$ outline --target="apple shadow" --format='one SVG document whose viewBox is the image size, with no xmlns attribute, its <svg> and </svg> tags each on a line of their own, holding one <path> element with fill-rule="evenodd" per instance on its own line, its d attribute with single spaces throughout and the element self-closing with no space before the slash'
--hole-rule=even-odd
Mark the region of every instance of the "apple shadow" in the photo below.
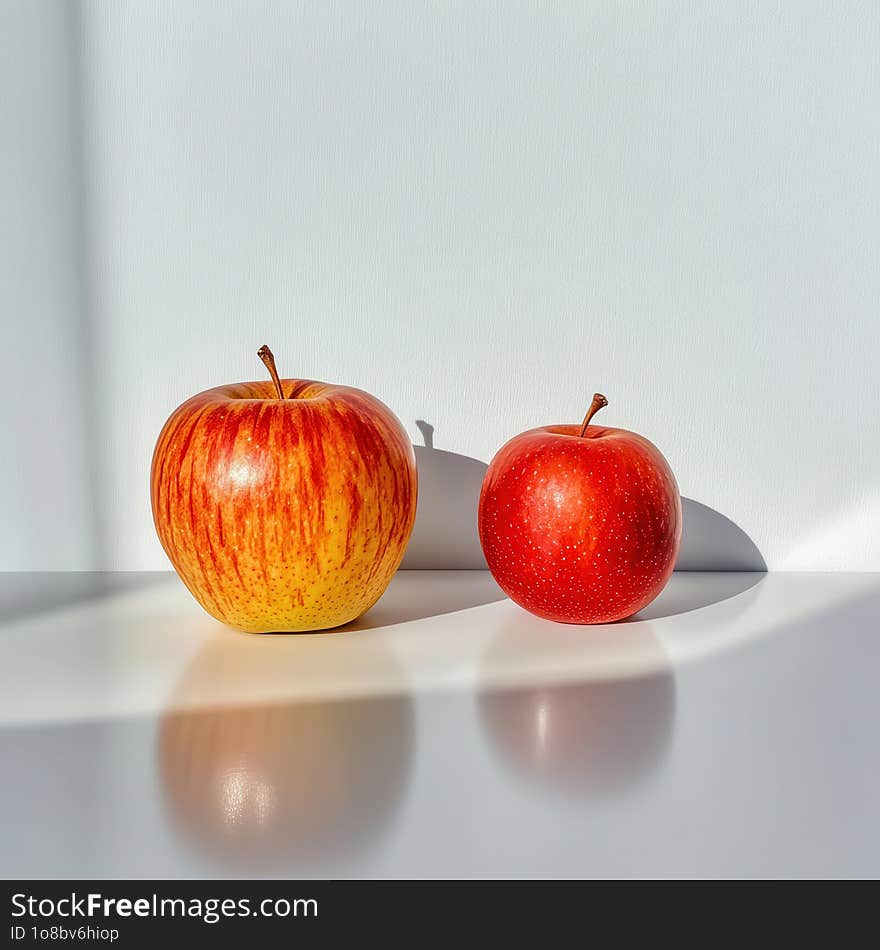
<svg viewBox="0 0 880 950">
<path fill-rule="evenodd" d="M 766 572 L 695 572 L 675 571 L 664 589 L 649 605 L 637 613 L 618 622 L 625 624 L 630 624 L 666 618 L 711 606 L 733 598 L 749 590 L 762 582 L 766 576 Z"/>
<path fill-rule="evenodd" d="M 489 572 L 485 570 L 445 570 L 441 572 L 430 572 L 418 570 L 400 570 L 392 579 L 387 590 L 376 604 L 362 616 L 337 629 L 341 632 L 350 632 L 375 629 L 446 614 L 502 600 L 506 597 Z"/>
<path fill-rule="evenodd" d="M 480 491 L 487 467 L 486 463 L 470 457 L 433 448 L 433 426 L 421 420 L 416 420 L 425 440 L 425 446 L 414 445 L 418 474 L 418 502 L 414 528 L 401 566 L 402 570 L 487 570 L 487 565 L 479 542 L 477 518 Z"/>
<path fill-rule="evenodd" d="M 767 572 L 767 565 L 759 549 L 745 531 L 727 517 L 708 506 L 690 498 L 682 497 L 682 537 L 675 571 L 744 572 Z"/>
</svg>

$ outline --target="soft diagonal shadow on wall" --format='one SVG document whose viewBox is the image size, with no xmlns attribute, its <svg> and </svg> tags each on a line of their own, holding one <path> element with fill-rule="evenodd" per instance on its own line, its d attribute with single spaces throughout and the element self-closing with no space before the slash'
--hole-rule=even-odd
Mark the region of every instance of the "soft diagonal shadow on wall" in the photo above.
<svg viewBox="0 0 880 950">
<path fill-rule="evenodd" d="M 77 265 L 77 298 L 75 302 L 76 337 L 78 341 L 77 363 L 81 379 L 82 417 L 84 421 L 83 444 L 88 458 L 91 515 L 95 566 L 101 571 L 108 568 L 108 544 L 105 508 L 108 491 L 103 463 L 102 414 L 97 386 L 99 360 L 94 322 L 92 293 L 89 280 L 91 239 L 89 205 L 91 190 L 88 177 L 89 157 L 87 153 L 86 86 L 83 11 L 82 0 L 61 5 L 66 26 L 69 72 L 68 101 L 70 112 L 71 155 L 72 161 L 71 176 L 75 194 L 75 215 L 70 227 Z"/>
<path fill-rule="evenodd" d="M 92 570 L 105 564 L 102 524 L 103 487 L 100 475 L 101 430 L 96 415 L 93 337 L 87 297 L 88 277 L 87 202 L 80 2 L 65 3 L 6 4 L 0 10 L 0 59 L 4 64 L 4 95 L 0 115 L 4 136 L 0 178 L 6 245 L 0 264 L 0 300 L 4 315 L 4 343 L 0 355 L 0 369 L 9 391 L 28 394 L 0 411 L 0 423 L 11 447 L 0 465 L 3 497 L 0 507 L 0 559 L 7 570 Z"/>
<path fill-rule="evenodd" d="M 727 517 L 706 505 L 689 498 L 682 497 L 683 519 L 682 539 L 675 570 L 684 571 L 752 572 L 765 572 L 768 568 L 758 547 L 745 531 Z"/>
</svg>

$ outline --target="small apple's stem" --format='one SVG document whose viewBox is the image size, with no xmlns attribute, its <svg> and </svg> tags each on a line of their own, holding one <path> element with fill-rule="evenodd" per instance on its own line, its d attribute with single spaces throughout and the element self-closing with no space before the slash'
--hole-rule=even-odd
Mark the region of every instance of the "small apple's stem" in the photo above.
<svg viewBox="0 0 880 950">
<path fill-rule="evenodd" d="M 277 371 L 274 357 L 268 346 L 264 345 L 258 350 L 257 355 L 266 366 L 275 386 L 278 398 L 282 400 L 285 398 L 280 378 Z"/>
<path fill-rule="evenodd" d="M 596 393 L 593 397 L 591 404 L 583 421 L 582 428 L 579 435 L 581 437 L 585 436 L 589 424 L 594 415 L 601 409 L 608 405 L 608 401 L 606 397 L 600 393 Z"/>
</svg>

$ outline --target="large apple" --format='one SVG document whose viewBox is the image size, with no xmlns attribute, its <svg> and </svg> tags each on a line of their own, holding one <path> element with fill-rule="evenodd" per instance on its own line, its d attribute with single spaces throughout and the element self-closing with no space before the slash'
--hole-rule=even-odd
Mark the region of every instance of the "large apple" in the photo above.
<svg viewBox="0 0 880 950">
<path fill-rule="evenodd" d="M 676 481 L 664 457 L 652 443 L 634 432 L 588 424 L 597 410 L 608 404 L 604 396 L 596 394 L 582 425 L 553 425 L 521 433 L 503 446 L 489 465 L 482 488 L 479 507 L 479 534 L 489 568 L 502 589 L 519 605 L 542 618 L 569 623 L 605 623 L 631 616 L 651 602 L 662 591 L 674 567 L 681 534 L 681 501 Z"/>
<path fill-rule="evenodd" d="M 400 563 L 413 526 L 417 496 L 417 479 L 413 449 L 401 423 L 381 401 L 357 389 L 305 380 L 280 380 L 270 351 L 264 346 L 259 352 L 273 381 L 241 383 L 208 390 L 184 402 L 166 422 L 154 450 L 151 477 L 152 509 L 159 538 L 173 566 L 199 603 L 215 618 L 249 632 L 302 631 L 333 628 L 357 618 L 379 599 Z"/>
</svg>

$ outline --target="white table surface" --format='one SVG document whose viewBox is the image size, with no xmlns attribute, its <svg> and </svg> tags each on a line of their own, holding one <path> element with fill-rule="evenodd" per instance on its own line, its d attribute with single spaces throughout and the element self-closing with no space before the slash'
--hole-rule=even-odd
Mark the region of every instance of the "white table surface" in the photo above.
<svg viewBox="0 0 880 950">
<path fill-rule="evenodd" d="M 572 627 L 536 620 L 505 599 L 485 572 L 409 572 L 399 573 L 383 600 L 351 630 L 329 634 L 253 636 L 233 632 L 204 615 L 174 575 L 0 575 L 0 873 L 5 877 L 311 877 L 880 876 L 880 574 L 676 574 L 662 596 L 637 620 L 608 626 Z"/>
</svg>

